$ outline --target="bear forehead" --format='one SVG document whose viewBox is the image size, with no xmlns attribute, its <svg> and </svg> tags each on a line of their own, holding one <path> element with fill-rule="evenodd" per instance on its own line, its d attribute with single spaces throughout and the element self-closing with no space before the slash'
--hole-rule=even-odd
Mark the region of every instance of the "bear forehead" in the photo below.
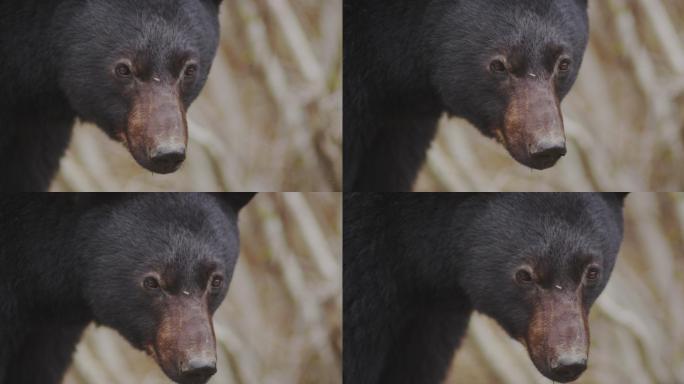
<svg viewBox="0 0 684 384">
<path fill-rule="evenodd" d="M 445 20 L 453 19 L 459 23 L 455 27 L 472 36 L 486 37 L 488 44 L 499 41 L 509 43 L 529 41 L 557 42 L 571 38 L 575 35 L 584 31 L 583 27 L 586 23 L 586 13 L 571 0 L 572 8 L 568 9 L 568 5 L 564 1 L 554 2 L 536 1 L 532 3 L 525 3 L 509 1 L 499 2 L 479 1 L 474 5 L 465 5 L 468 9 L 464 11 L 458 7 L 447 11 L 451 16 Z M 477 17 L 463 18 L 464 13 L 478 14 Z"/>
<path fill-rule="evenodd" d="M 180 41 L 180 37 L 194 35 L 198 37 L 206 35 L 216 18 L 196 1 L 179 2 L 175 0 L 164 1 L 178 4 L 171 6 L 167 4 L 161 7 L 148 1 L 137 1 L 133 4 L 129 1 L 88 1 L 81 10 L 82 16 L 74 19 L 76 26 L 92 33 L 104 33 L 115 38 L 139 40 L 149 38 L 161 39 L 168 42 Z"/>
<path fill-rule="evenodd" d="M 542 248 L 561 247 L 568 252 L 600 253 L 613 243 L 607 244 L 605 240 L 619 227 L 619 221 L 611 214 L 607 214 L 609 207 L 606 201 L 598 195 L 591 196 L 564 194 L 530 194 L 526 195 L 504 194 L 491 197 L 486 207 L 486 211 L 476 218 L 474 231 L 481 231 L 483 235 L 517 244 L 524 244 L 528 248 L 530 243 Z"/>
</svg>

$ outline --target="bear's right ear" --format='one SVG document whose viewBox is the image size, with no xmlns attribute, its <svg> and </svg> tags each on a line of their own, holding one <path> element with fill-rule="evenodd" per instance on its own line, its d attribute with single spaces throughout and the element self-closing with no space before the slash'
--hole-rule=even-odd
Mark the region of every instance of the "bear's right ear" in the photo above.
<svg viewBox="0 0 684 384">
<path fill-rule="evenodd" d="M 216 196 L 222 200 L 230 205 L 236 213 L 240 211 L 256 194 L 256 192 L 248 192 L 246 193 L 212 193 Z"/>
</svg>

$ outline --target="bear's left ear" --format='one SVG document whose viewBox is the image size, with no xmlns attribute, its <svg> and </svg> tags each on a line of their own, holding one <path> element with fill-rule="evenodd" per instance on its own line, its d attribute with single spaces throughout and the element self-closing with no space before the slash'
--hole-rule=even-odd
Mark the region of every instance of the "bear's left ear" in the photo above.
<svg viewBox="0 0 684 384">
<path fill-rule="evenodd" d="M 247 192 L 245 193 L 212 193 L 212 194 L 228 204 L 237 214 L 256 194 L 256 192 Z"/>
<path fill-rule="evenodd" d="M 624 204 L 624 201 L 629 192 L 615 192 L 611 194 L 622 204 Z"/>
<path fill-rule="evenodd" d="M 222 2 L 222 0 L 199 0 L 201 1 L 214 4 L 215 6 L 219 7 Z"/>
<path fill-rule="evenodd" d="M 629 193 L 630 192 L 615 192 L 616 198 L 617 196 L 619 200 L 623 201 L 625 198 Z"/>
</svg>

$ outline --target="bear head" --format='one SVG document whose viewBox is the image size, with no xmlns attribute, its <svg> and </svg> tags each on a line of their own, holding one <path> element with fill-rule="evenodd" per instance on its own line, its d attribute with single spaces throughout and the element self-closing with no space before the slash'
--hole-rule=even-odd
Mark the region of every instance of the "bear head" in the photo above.
<svg viewBox="0 0 684 384">
<path fill-rule="evenodd" d="M 530 168 L 543 169 L 553 166 L 566 152 L 564 128 L 560 104 L 576 80 L 588 38 L 587 2 L 580 0 L 487 1 L 462 0 L 455 7 L 453 2 L 437 1 L 432 13 L 439 14 L 429 27 L 427 39 L 433 60 L 430 64 L 430 80 L 448 114 L 466 118 L 485 135 L 496 139 L 503 144 L 514 159 Z"/>
<path fill-rule="evenodd" d="M 168 377 L 177 382 L 185 384 L 205 383 L 216 371 L 216 346 L 212 316 L 226 295 L 239 253 L 237 212 L 254 194 L 221 194 L 217 197 L 193 194 L 143 194 L 123 197 L 112 196 L 111 201 L 88 214 L 79 227 L 79 248 L 86 263 L 86 280 L 84 284 L 84 296 L 97 323 L 115 329 L 136 348 L 143 350 L 153 357 Z"/>
<path fill-rule="evenodd" d="M 178 169 L 185 158 L 188 138 L 186 112 L 205 84 L 218 44 L 219 37 L 218 8 L 219 0 L 147 0 L 143 1 L 123 0 L 92 0 L 90 1 L 65 2 L 58 7 L 58 30 L 59 84 L 80 119 L 95 123 L 112 138 L 124 144 L 137 162 L 146 169 L 156 173 L 170 173 Z"/>
<path fill-rule="evenodd" d="M 613 268 L 623 235 L 622 202 L 623 194 L 501 194 L 488 199 L 479 206 L 477 215 L 470 220 L 460 239 L 461 249 L 465 261 L 459 270 L 458 283 L 466 293 L 475 309 L 495 319 L 511 336 L 524 344 L 533 363 L 542 374 L 556 382 L 568 382 L 576 379 L 586 369 L 589 353 L 590 334 L 587 318 L 591 306 L 605 287 Z"/>
</svg>

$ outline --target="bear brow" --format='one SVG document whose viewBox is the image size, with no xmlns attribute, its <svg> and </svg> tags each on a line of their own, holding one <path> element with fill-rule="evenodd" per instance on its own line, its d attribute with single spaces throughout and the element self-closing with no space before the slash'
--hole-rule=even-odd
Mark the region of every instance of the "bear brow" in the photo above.
<svg viewBox="0 0 684 384">
<path fill-rule="evenodd" d="M 219 269 L 217 263 L 213 261 L 205 262 L 207 261 L 201 261 L 193 270 L 193 276 L 192 278 L 197 285 L 201 287 L 204 286 L 212 274 Z"/>
<path fill-rule="evenodd" d="M 569 51 L 569 48 L 565 44 L 561 44 L 553 42 L 551 43 L 547 43 L 544 47 L 544 58 L 547 64 L 554 65 L 559 56 Z"/>
<path fill-rule="evenodd" d="M 568 50 L 568 48 L 566 44 L 554 42 L 550 42 L 550 43 L 545 44 L 544 48 L 546 52 L 550 52 L 549 53 L 557 56 L 564 52 Z"/>
<path fill-rule="evenodd" d="M 600 260 L 596 255 L 591 252 L 582 252 L 576 254 L 572 259 L 571 263 L 575 273 L 581 275 L 584 271 L 587 265 L 595 261 Z"/>
<path fill-rule="evenodd" d="M 181 69 L 184 64 L 189 60 L 195 59 L 198 57 L 198 53 L 196 51 L 187 49 L 182 49 L 180 50 L 175 50 L 171 53 L 169 61 L 171 67 L 168 69 L 174 70 Z"/>
</svg>

